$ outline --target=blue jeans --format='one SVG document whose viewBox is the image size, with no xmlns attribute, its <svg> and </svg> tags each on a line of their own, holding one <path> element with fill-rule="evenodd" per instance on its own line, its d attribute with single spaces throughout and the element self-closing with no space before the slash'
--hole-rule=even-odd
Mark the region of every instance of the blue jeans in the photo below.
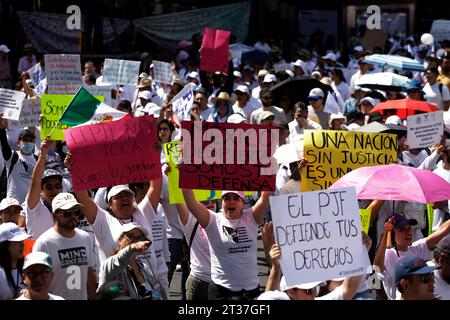
<svg viewBox="0 0 450 320">
<path fill-rule="evenodd" d="M 183 259 L 183 239 L 168 239 L 168 243 L 169 249 L 171 256 L 171 269 L 168 274 L 169 286 L 172 279 L 173 273 L 175 270 L 177 264 L 181 264 L 182 272 L 181 282 L 182 300 L 186 300 L 186 287 L 185 285 L 190 272 L 189 259 Z"/>
</svg>

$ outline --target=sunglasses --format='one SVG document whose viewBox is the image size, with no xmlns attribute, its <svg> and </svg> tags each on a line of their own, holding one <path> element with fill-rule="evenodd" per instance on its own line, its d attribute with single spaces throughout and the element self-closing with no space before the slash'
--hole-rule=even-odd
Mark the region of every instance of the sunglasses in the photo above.
<svg viewBox="0 0 450 320">
<path fill-rule="evenodd" d="M 433 273 L 429 273 L 427 274 L 421 275 L 420 279 L 423 284 L 427 284 L 432 281 L 434 281 L 434 275 Z"/>
<path fill-rule="evenodd" d="M 51 270 L 47 269 L 46 270 L 36 271 L 31 271 L 25 272 L 25 275 L 32 279 L 39 278 L 37 277 L 42 276 L 46 277 L 50 274 Z"/>
<path fill-rule="evenodd" d="M 64 218 L 68 218 L 74 215 L 78 217 L 81 215 L 81 210 L 79 209 L 75 210 L 65 211 L 61 211 L 62 214 Z"/>
<path fill-rule="evenodd" d="M 45 187 L 46 190 L 50 191 L 54 189 L 62 189 L 62 184 L 58 183 L 59 184 L 50 185 L 52 184 L 46 184 Z"/>
</svg>

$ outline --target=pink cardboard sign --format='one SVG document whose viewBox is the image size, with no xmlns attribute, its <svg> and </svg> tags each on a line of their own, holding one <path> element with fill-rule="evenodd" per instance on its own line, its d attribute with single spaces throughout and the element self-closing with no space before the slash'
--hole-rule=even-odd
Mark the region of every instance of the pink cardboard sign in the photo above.
<svg viewBox="0 0 450 320">
<path fill-rule="evenodd" d="M 201 55 L 200 70 L 205 71 L 213 72 L 218 71 L 228 73 L 229 42 L 230 35 L 229 31 L 220 30 L 216 30 L 205 28 L 203 38 Z"/>
<path fill-rule="evenodd" d="M 272 156 L 279 139 L 278 129 L 273 126 L 192 121 L 182 121 L 182 142 L 183 164 L 179 165 L 180 178 L 179 183 L 179 188 L 211 190 L 270 191 L 275 190 L 275 175 L 278 169 L 278 165 Z"/>
<path fill-rule="evenodd" d="M 75 191 L 130 183 L 147 181 L 161 177 L 160 151 L 156 147 L 157 142 L 156 123 L 152 116 L 145 116 L 136 118 L 119 120 L 92 125 L 74 127 L 64 131 L 65 138 L 73 158 L 72 173 L 72 184 Z"/>
</svg>

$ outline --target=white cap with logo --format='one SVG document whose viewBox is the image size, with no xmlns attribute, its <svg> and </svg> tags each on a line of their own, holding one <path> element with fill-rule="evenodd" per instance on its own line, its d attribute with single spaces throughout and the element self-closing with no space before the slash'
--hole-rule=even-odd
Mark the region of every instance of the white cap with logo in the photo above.
<svg viewBox="0 0 450 320">
<path fill-rule="evenodd" d="M 20 229 L 16 224 L 11 222 L 7 222 L 0 225 L 0 242 L 8 241 L 15 242 L 19 242 L 27 239 L 31 237 L 32 236 L 28 234 Z"/>
<path fill-rule="evenodd" d="M 8 208 L 8 207 L 15 206 L 19 207 L 22 209 L 24 208 L 20 205 L 19 201 L 13 198 L 4 198 L 0 203 L 0 211 L 2 211 Z"/>
<path fill-rule="evenodd" d="M 107 197 L 107 201 L 110 201 L 111 198 L 119 194 L 120 192 L 125 191 L 126 191 L 134 196 L 135 196 L 135 193 L 127 186 L 129 185 L 119 185 L 112 187 L 108 193 Z"/>
<path fill-rule="evenodd" d="M 71 193 L 60 193 L 53 199 L 52 204 L 52 211 L 53 213 L 60 209 L 65 210 L 67 210 L 75 206 L 82 206 Z"/>
</svg>

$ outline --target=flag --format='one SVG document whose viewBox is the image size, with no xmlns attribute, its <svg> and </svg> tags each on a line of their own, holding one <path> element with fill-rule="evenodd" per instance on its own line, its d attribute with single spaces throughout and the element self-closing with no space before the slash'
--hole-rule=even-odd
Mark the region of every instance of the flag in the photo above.
<svg viewBox="0 0 450 320">
<path fill-rule="evenodd" d="M 75 126 L 86 122 L 90 120 L 94 115 L 97 109 L 102 103 L 92 95 L 84 88 L 80 86 L 80 88 L 71 101 L 62 115 L 59 122 L 63 124 L 71 126 Z"/>
</svg>

